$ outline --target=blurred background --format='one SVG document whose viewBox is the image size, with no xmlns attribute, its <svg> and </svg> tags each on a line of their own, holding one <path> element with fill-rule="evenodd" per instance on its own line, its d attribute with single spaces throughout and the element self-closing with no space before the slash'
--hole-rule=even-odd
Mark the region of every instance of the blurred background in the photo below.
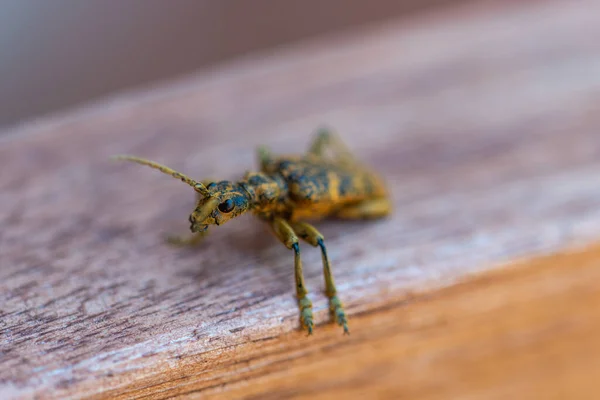
<svg viewBox="0 0 600 400">
<path fill-rule="evenodd" d="M 460 0 L 307 0 L 168 0 L 0 0 L 0 128 L 98 99 L 114 92 L 131 89 L 170 79 L 255 51 L 270 51 L 279 46 L 405 15 Z"/>
</svg>

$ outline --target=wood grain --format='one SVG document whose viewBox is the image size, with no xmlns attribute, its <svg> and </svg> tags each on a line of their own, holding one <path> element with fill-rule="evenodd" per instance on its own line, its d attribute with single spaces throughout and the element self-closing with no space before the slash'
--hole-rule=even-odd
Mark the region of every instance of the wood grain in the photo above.
<svg viewBox="0 0 600 400">
<path fill-rule="evenodd" d="M 581 2 L 536 2 L 497 6 L 457 7 L 346 36 L 307 44 L 258 59 L 249 58 L 146 93 L 129 94 L 68 115 L 34 122 L 0 136 L 0 397 L 53 398 L 96 396 L 168 396 L 195 390 L 257 396 L 270 392 L 290 397 L 301 383 L 304 394 L 337 387 L 330 359 L 323 360 L 324 375 L 316 380 L 306 373 L 312 356 L 357 350 L 353 363 L 385 366 L 387 354 L 406 357 L 417 348 L 402 345 L 418 335 L 405 326 L 411 299 L 512 261 L 595 241 L 600 237 L 600 41 L 600 3 L 589 0 Z M 108 162 L 109 155 L 128 152 L 155 159 L 201 178 L 233 179 L 254 166 L 254 146 L 266 143 L 279 152 L 298 152 L 308 144 L 312 130 L 324 122 L 336 128 L 360 157 L 389 178 L 396 211 L 389 220 L 374 222 L 333 222 L 319 225 L 326 237 L 338 288 L 350 314 L 351 338 L 329 325 L 318 251 L 304 246 L 304 261 L 318 324 L 315 339 L 306 339 L 299 330 L 293 290 L 291 254 L 250 217 L 221 227 L 198 249 L 179 250 L 163 244 L 163 234 L 185 231 L 194 195 L 181 183 L 140 167 Z M 430 355 L 440 357 L 438 380 L 455 376 L 445 357 L 459 352 L 458 337 L 436 345 L 446 327 L 432 321 Z M 525 363 L 552 360 L 552 347 L 535 347 L 526 335 L 510 334 L 512 317 L 506 316 L 506 330 L 488 338 L 529 344 L 544 354 Z M 382 377 L 381 394 L 428 392 L 439 398 L 460 386 L 393 387 Z M 487 289 L 477 284 L 451 301 L 469 298 L 476 304 Z M 534 329 L 542 303 L 521 316 L 524 329 Z M 514 288 L 506 283 L 490 301 L 510 298 Z M 358 376 L 356 370 L 341 364 L 340 382 Z M 557 290 L 569 291 L 564 272 L 556 272 Z M 549 299 L 557 325 L 567 315 Z M 360 378 L 365 390 L 374 390 L 368 374 Z M 540 289 L 524 275 L 514 282 Z M 407 372 L 412 357 L 391 370 Z M 595 272 L 591 267 L 582 267 L 581 280 Z M 285 364 L 297 368 L 289 375 L 280 372 Z M 480 331 L 465 331 L 466 344 Z M 438 309 L 447 319 L 458 310 Z M 486 321 L 483 315 L 473 315 L 472 323 Z M 497 364 L 515 369 L 507 358 Z M 451 320 L 451 329 L 462 327 Z"/>
<path fill-rule="evenodd" d="M 176 370 L 168 372 L 170 385 L 157 385 L 151 379 L 130 389 L 114 393 L 115 398 L 170 398 L 193 397 L 264 399 L 304 398 L 319 399 L 362 399 L 366 398 L 413 399 L 483 398 L 488 399 L 597 399 L 597 373 L 600 368 L 599 313 L 600 246 L 585 250 L 543 257 L 502 270 L 489 272 L 460 284 L 433 292 L 391 300 L 355 317 L 355 324 L 366 327 L 341 343 L 336 329 L 330 326 L 308 341 L 299 339 L 297 334 L 290 333 L 258 342 L 249 342 L 224 351 L 212 360 L 210 368 L 205 367 L 206 355 L 193 355 Z"/>
</svg>

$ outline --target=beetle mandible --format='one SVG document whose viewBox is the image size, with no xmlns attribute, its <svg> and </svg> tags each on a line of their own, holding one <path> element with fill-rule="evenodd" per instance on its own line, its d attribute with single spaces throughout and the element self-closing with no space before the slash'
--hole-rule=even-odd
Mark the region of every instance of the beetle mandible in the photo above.
<svg viewBox="0 0 600 400">
<path fill-rule="evenodd" d="M 333 319 L 348 333 L 347 317 L 337 293 L 323 236 L 315 227 L 304 221 L 321 219 L 328 217 L 347 219 L 381 218 L 389 214 L 392 208 L 386 185 L 380 176 L 363 165 L 354 157 L 337 135 L 326 129 L 320 129 L 313 140 L 307 153 L 300 156 L 273 156 L 264 146 L 258 149 L 260 172 L 247 172 L 241 181 L 200 182 L 172 169 L 149 160 L 133 156 L 121 155 L 113 158 L 131 161 L 154 168 L 176 178 L 193 187 L 197 193 L 198 200 L 195 208 L 189 216 L 190 228 L 194 235 L 190 239 L 170 238 L 171 242 L 179 244 L 197 244 L 207 231 L 209 225 L 220 225 L 246 212 L 251 212 L 269 225 L 277 238 L 289 249 L 293 250 L 296 289 L 301 325 L 311 334 L 313 330 L 312 306 L 303 275 L 302 263 L 300 255 L 299 238 L 321 250 L 326 294 L 329 300 L 329 306 Z"/>
</svg>

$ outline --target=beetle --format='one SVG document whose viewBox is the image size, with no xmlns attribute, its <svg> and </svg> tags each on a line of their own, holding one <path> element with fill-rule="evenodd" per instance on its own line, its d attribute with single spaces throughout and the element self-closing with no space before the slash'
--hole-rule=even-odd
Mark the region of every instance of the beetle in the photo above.
<svg viewBox="0 0 600 400">
<path fill-rule="evenodd" d="M 275 156 L 264 146 L 258 148 L 259 172 L 247 172 L 240 181 L 197 181 L 184 174 L 150 160 L 128 155 L 113 156 L 117 159 L 126 160 L 151 167 L 180 180 L 192 187 L 197 193 L 197 203 L 189 218 L 190 226 L 193 236 L 189 238 L 169 238 L 170 242 L 181 245 L 196 244 L 203 238 L 211 225 L 221 225 L 249 211 L 269 225 L 274 234 L 288 249 L 293 250 L 296 292 L 301 324 L 311 335 L 314 327 L 312 308 L 304 278 L 299 243 L 300 238 L 321 251 L 326 292 L 332 317 L 343 329 L 345 334 L 349 333 L 347 317 L 337 292 L 323 236 L 308 220 L 319 220 L 329 217 L 345 219 L 371 219 L 385 217 L 392 212 L 391 201 L 383 178 L 359 162 L 336 134 L 328 129 L 319 129 L 306 154 L 295 156 Z"/>
</svg>

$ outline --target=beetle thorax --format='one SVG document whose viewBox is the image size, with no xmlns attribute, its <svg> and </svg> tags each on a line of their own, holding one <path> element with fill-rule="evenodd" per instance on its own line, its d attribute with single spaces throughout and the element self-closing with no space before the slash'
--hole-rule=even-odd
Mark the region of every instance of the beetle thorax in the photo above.
<svg viewBox="0 0 600 400">
<path fill-rule="evenodd" d="M 288 194 L 287 184 L 281 175 L 275 174 L 271 175 L 260 172 L 248 172 L 240 184 L 244 186 L 246 190 L 250 195 L 253 207 L 265 212 L 270 208 L 274 208 L 284 202 Z"/>
</svg>

